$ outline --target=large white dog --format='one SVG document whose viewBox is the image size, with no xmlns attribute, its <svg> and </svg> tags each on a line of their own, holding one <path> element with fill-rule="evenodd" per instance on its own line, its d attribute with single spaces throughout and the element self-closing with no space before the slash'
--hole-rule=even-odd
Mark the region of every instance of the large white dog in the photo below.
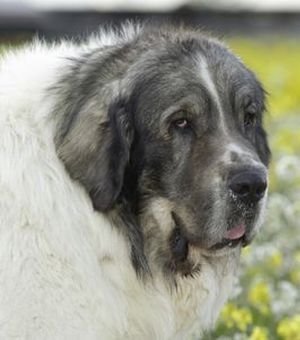
<svg viewBox="0 0 300 340">
<path fill-rule="evenodd" d="M 269 152 L 262 124 L 264 93 L 254 75 L 218 41 L 188 29 L 137 27 L 128 25 L 120 33 L 103 33 L 80 45 L 65 42 L 52 46 L 37 42 L 4 55 L 0 64 L 0 340 L 14 340 L 185 339 L 198 335 L 213 325 L 220 309 L 229 295 L 242 246 L 250 242 L 260 226 L 266 194 Z"/>
</svg>

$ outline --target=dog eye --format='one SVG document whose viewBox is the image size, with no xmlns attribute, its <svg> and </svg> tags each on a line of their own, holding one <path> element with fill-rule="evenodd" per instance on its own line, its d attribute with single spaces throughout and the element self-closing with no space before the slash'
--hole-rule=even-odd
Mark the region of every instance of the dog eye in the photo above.
<svg viewBox="0 0 300 340">
<path fill-rule="evenodd" d="M 256 115 L 248 112 L 245 113 L 244 122 L 244 126 L 247 127 L 254 127 L 256 124 Z"/>
<path fill-rule="evenodd" d="M 180 118 L 180 119 L 175 120 L 173 123 L 174 126 L 179 129 L 185 129 L 189 127 L 190 125 L 189 121 L 188 120 L 184 118 Z"/>
<path fill-rule="evenodd" d="M 245 128 L 253 127 L 256 125 L 257 117 L 257 111 L 256 106 L 255 104 L 251 104 L 246 108 L 244 116 L 244 124 Z"/>
</svg>

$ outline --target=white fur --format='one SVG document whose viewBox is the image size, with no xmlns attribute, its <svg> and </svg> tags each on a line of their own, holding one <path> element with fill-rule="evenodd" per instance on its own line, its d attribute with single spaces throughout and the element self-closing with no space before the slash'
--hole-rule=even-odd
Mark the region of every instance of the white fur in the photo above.
<svg viewBox="0 0 300 340">
<path fill-rule="evenodd" d="M 227 127 L 225 123 L 225 119 L 223 109 L 219 95 L 216 87 L 214 83 L 209 69 L 208 64 L 204 56 L 200 56 L 200 65 L 199 63 L 200 70 L 200 76 L 204 84 L 212 99 L 213 99 L 218 110 L 219 116 L 219 122 L 221 130 L 224 134 L 224 135 L 228 136 L 229 135 Z"/>
<path fill-rule="evenodd" d="M 0 65 L 0 340 L 24 339 L 35 340 L 163 339 L 185 339 L 194 334 L 199 335 L 204 330 L 212 326 L 222 305 L 226 299 L 232 284 L 234 267 L 231 256 L 216 260 L 203 261 L 201 271 L 195 279 L 182 278 L 176 291 L 172 291 L 162 278 L 156 277 L 145 282 L 137 278 L 130 261 L 129 248 L 125 239 L 104 215 L 93 210 L 89 197 L 80 185 L 71 180 L 57 156 L 53 142 L 55 121 L 50 112 L 56 98 L 49 96 L 48 87 L 54 84 L 68 62 L 66 58 L 78 55 L 79 47 L 65 44 L 49 47 L 37 43 L 14 53 L 7 53 Z M 99 40 L 108 44 L 113 44 L 114 37 L 105 37 Z M 88 45 L 94 46 L 95 40 Z"/>
</svg>

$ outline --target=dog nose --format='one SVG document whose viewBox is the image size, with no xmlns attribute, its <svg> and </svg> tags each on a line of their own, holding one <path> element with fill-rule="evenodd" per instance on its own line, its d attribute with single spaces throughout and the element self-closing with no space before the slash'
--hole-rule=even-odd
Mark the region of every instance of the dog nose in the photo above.
<svg viewBox="0 0 300 340">
<path fill-rule="evenodd" d="M 236 172 L 230 176 L 229 181 L 229 188 L 236 197 L 241 201 L 248 204 L 252 203 L 256 203 L 263 198 L 267 187 L 267 180 L 266 175 L 259 170 L 245 170 Z"/>
</svg>

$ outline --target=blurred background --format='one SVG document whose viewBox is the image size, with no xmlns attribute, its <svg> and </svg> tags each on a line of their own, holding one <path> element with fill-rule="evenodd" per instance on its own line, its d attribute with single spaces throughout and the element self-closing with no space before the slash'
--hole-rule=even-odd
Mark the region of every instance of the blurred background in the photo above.
<svg viewBox="0 0 300 340">
<path fill-rule="evenodd" d="M 155 20 L 183 21 L 193 25 L 198 25 L 219 34 L 233 35 L 238 34 L 261 34 L 270 33 L 274 34 L 298 36 L 300 31 L 300 22 L 299 18 L 300 0 L 0 0 L 0 32 L 2 37 L 12 36 L 17 33 L 28 34 L 37 33 L 50 39 L 62 36 L 73 36 L 84 35 L 96 30 L 98 26 L 108 23 L 118 24 L 121 20 L 150 17 Z"/>
<path fill-rule="evenodd" d="M 252 246 L 244 248 L 240 270 L 240 276 L 231 299 L 222 311 L 216 331 L 207 335 L 205 339 L 240 340 L 265 340 L 269 339 L 300 340 L 300 0 L 130 0 L 0 0 L 0 53 L 9 48 L 15 48 L 37 36 L 51 41 L 66 37 L 80 38 L 98 30 L 99 26 L 110 24 L 118 25 L 126 19 L 137 19 L 141 21 L 150 18 L 154 21 L 184 22 L 190 25 L 200 27 L 222 39 L 251 68 L 255 71 L 268 92 L 268 111 L 266 115 L 266 123 L 273 155 L 270 174 L 270 197 L 266 222 L 262 231 Z"/>
</svg>

